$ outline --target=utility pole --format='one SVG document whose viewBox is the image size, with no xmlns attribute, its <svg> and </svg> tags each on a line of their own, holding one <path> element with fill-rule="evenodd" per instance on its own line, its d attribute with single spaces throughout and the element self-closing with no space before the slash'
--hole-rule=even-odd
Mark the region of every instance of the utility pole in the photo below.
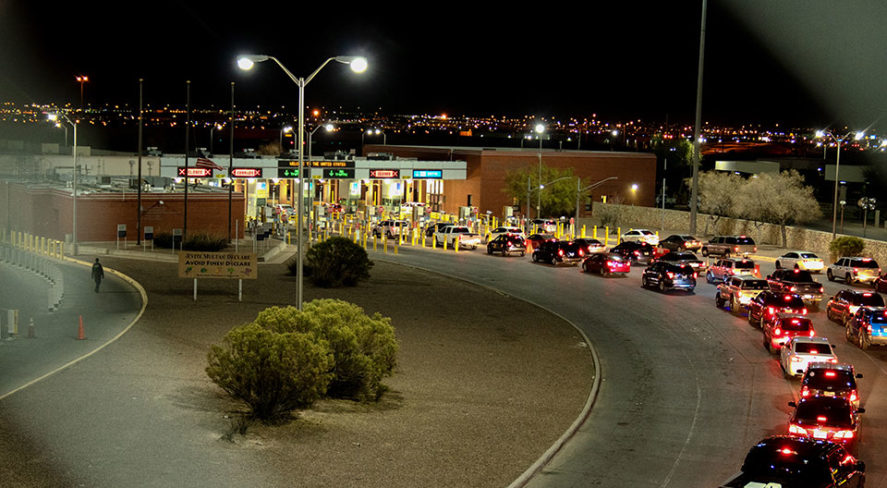
<svg viewBox="0 0 887 488">
<path fill-rule="evenodd" d="M 697 203 L 698 197 L 698 175 L 700 160 L 701 113 L 702 97 L 704 58 L 705 34 L 707 0 L 702 0 L 702 10 L 700 36 L 699 55 L 697 73 L 697 88 L 694 137 L 693 156 L 692 186 L 690 208 L 690 228 L 689 233 L 695 236 L 697 227 L 696 223 L 698 207 Z"/>
</svg>

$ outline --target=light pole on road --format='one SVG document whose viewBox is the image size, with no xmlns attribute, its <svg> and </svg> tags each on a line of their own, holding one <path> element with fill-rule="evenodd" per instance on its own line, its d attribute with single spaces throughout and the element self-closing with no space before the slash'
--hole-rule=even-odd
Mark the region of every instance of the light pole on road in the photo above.
<svg viewBox="0 0 887 488">
<path fill-rule="evenodd" d="M 297 308 L 302 311 L 303 293 L 303 266 L 304 244 L 302 228 L 303 223 L 304 191 L 304 135 L 305 131 L 304 116 L 304 94 L 305 88 L 323 68 L 333 61 L 344 64 L 348 64 L 355 73 L 363 73 L 367 68 L 367 62 L 365 58 L 352 56 L 342 56 L 330 57 L 307 77 L 296 77 L 274 56 L 249 54 L 240 56 L 237 61 L 238 66 L 243 70 L 249 70 L 253 68 L 254 64 L 270 60 L 276 63 L 284 72 L 299 88 L 298 133 L 299 166 L 299 174 L 297 212 L 298 247 L 297 252 Z"/>
<path fill-rule="evenodd" d="M 72 187 L 73 191 L 72 208 L 72 255 L 78 255 L 77 226 L 77 201 L 78 179 L 77 152 L 77 123 L 69 118 L 63 113 L 59 112 L 47 113 L 48 120 L 55 122 L 57 127 L 61 125 L 60 117 L 73 127 L 73 147 L 72 152 L 73 156 Z"/>
<path fill-rule="evenodd" d="M 833 241 L 836 236 L 837 211 L 838 199 L 839 177 L 839 170 L 841 146 L 842 142 L 850 136 L 853 135 L 855 140 L 860 140 L 864 135 L 864 131 L 853 132 L 853 131 L 848 132 L 839 138 L 832 133 L 824 130 L 820 130 L 816 132 L 816 137 L 819 138 L 829 137 L 835 141 L 837 146 L 836 156 L 835 179 L 833 206 L 832 237 Z"/>
</svg>

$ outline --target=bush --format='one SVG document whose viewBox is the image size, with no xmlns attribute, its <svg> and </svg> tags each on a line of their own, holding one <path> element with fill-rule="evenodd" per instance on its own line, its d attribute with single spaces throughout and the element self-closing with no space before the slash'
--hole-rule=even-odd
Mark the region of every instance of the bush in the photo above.
<svg viewBox="0 0 887 488">
<path fill-rule="evenodd" d="M 836 258 L 847 256 L 860 256 L 865 248 L 865 244 L 862 239 L 854 236 L 843 236 L 833 240 L 829 245 L 829 250 L 833 257 Z"/>
<path fill-rule="evenodd" d="M 316 286 L 325 287 L 356 286 L 359 280 L 370 278 L 369 271 L 374 264 L 368 257 L 367 252 L 359 245 L 344 237 L 333 237 L 314 245 L 306 252 L 303 270 L 306 275 L 310 276 L 312 281 Z M 288 263 L 291 271 L 295 271 L 295 261 Z"/>
<path fill-rule="evenodd" d="M 264 420 L 269 420 L 280 417 L 295 409 L 307 407 L 325 394 L 332 376 L 333 357 L 328 344 L 313 335 L 295 332 L 279 333 L 254 324 L 248 324 L 231 330 L 225 337 L 223 346 L 213 345 L 208 355 L 207 374 L 215 383 L 232 396 L 246 403 L 254 417 Z"/>
<path fill-rule="evenodd" d="M 362 401 L 377 401 L 386 389 L 381 383 L 383 378 L 391 375 L 396 364 L 398 346 L 391 320 L 376 313 L 370 317 L 358 306 L 341 300 L 321 299 L 305 303 L 301 313 L 294 307 L 272 307 L 259 313 L 253 324 L 277 333 L 288 333 L 292 332 L 310 334 L 329 345 L 334 358 L 333 376 L 328 387 L 328 395 L 337 398 L 347 398 Z"/>
</svg>

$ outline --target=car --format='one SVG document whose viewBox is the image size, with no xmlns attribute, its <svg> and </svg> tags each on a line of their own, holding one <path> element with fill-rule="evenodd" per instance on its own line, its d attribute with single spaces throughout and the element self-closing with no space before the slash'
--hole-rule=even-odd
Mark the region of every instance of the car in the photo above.
<svg viewBox="0 0 887 488">
<path fill-rule="evenodd" d="M 818 307 L 823 297 L 824 287 L 814 279 L 809 271 L 797 269 L 777 269 L 767 277 L 771 290 L 778 292 L 785 292 L 796 293 L 801 296 L 805 303 L 809 306 Z"/>
<path fill-rule="evenodd" d="M 887 309 L 879 307 L 871 307 L 863 306 L 858 309 L 845 324 L 845 337 L 848 342 L 855 344 L 861 349 L 865 350 L 874 345 L 887 345 Z"/>
<path fill-rule="evenodd" d="M 610 253 L 616 253 L 628 258 L 634 263 L 650 263 L 653 258 L 653 247 L 648 244 L 640 242 L 624 242 L 610 249 Z"/>
<path fill-rule="evenodd" d="M 841 289 L 827 301 L 826 308 L 827 319 L 844 324 L 850 319 L 861 306 L 884 307 L 885 302 L 882 296 L 878 293 L 851 289 Z"/>
<path fill-rule="evenodd" d="M 858 408 L 860 401 L 856 379 L 864 378 L 862 374 L 856 374 L 852 365 L 844 363 L 833 364 L 829 363 L 816 362 L 809 364 L 801 380 L 800 398 L 805 398 L 818 396 L 835 397 L 841 397 L 847 399 L 854 408 Z"/>
<path fill-rule="evenodd" d="M 777 313 L 792 313 L 806 315 L 808 311 L 802 299 L 799 295 L 790 293 L 778 293 L 771 290 L 764 290 L 756 295 L 747 305 L 747 317 L 750 324 L 762 327 L 766 321 L 772 320 Z"/>
<path fill-rule="evenodd" d="M 814 253 L 807 251 L 789 251 L 778 257 L 775 263 L 776 269 L 789 268 L 804 270 L 817 273 L 822 272 L 825 267 L 823 260 Z"/>
<path fill-rule="evenodd" d="M 533 250 L 532 258 L 533 262 L 545 262 L 554 265 L 563 264 L 578 265 L 584 257 L 585 253 L 580 247 L 571 241 L 565 241 L 549 240 Z"/>
<path fill-rule="evenodd" d="M 526 239 L 527 245 L 532 247 L 534 249 L 540 247 L 544 242 L 553 241 L 559 241 L 553 234 L 535 233 L 537 234 L 532 234 Z"/>
<path fill-rule="evenodd" d="M 876 261 L 872 258 L 860 257 L 843 257 L 827 267 L 827 277 L 831 282 L 842 278 L 848 285 L 855 282 L 862 283 L 872 283 L 880 277 L 881 270 Z"/>
<path fill-rule="evenodd" d="M 802 336 L 806 336 L 811 337 L 815 336 L 815 330 L 811 320 L 806 316 L 795 314 L 778 313 L 772 321 L 764 321 L 762 328 L 763 342 L 764 347 L 771 353 L 778 350 L 793 337 Z"/>
<path fill-rule="evenodd" d="M 691 235 L 680 235 L 674 234 L 660 240 L 659 247 L 673 251 L 683 251 L 698 250 L 702 248 L 702 243 L 695 237 Z"/>
<path fill-rule="evenodd" d="M 543 233 L 553 233 L 557 231 L 557 221 L 550 219 L 537 219 L 532 219 L 531 223 L 534 227 Z"/>
<path fill-rule="evenodd" d="M 406 235 L 409 230 L 409 222 L 402 220 L 387 219 L 380 222 L 373 230 L 373 234 L 378 237 L 385 236 L 389 238 L 393 238 L 402 234 Z"/>
<path fill-rule="evenodd" d="M 752 299 L 762 291 L 769 290 L 769 286 L 766 280 L 753 277 L 741 276 L 734 276 L 719 285 L 715 300 L 717 308 L 722 308 L 728 304 L 732 313 L 741 313 Z"/>
<path fill-rule="evenodd" d="M 696 257 L 698 256 L 691 252 L 667 252 L 659 257 L 657 260 L 677 264 L 688 264 L 698 273 L 705 271 L 707 267 L 705 263 Z"/>
<path fill-rule="evenodd" d="M 872 284 L 875 291 L 882 293 L 887 293 L 887 274 L 883 274 L 874 280 Z"/>
<path fill-rule="evenodd" d="M 523 231 L 520 227 L 505 226 L 501 226 L 489 231 L 488 236 L 487 242 L 491 241 L 501 235 L 517 235 L 523 238 L 525 235 Z"/>
<path fill-rule="evenodd" d="M 733 276 L 743 276 L 756 277 L 756 264 L 753 260 L 745 258 L 723 258 L 715 261 L 715 263 L 708 267 L 706 273 L 706 281 L 709 283 L 723 282 Z"/>
<path fill-rule="evenodd" d="M 659 245 L 659 237 L 655 232 L 647 229 L 631 229 L 621 235 L 621 242 L 644 242 L 653 246 Z"/>
<path fill-rule="evenodd" d="M 625 274 L 630 272 L 631 265 L 631 261 L 618 254 L 604 253 L 593 253 L 585 258 L 582 263 L 582 270 L 586 272 L 597 272 L 604 276 L 609 276 L 613 274 Z"/>
<path fill-rule="evenodd" d="M 606 248 L 604 244 L 597 239 L 589 238 L 578 238 L 573 241 L 585 249 L 586 254 L 599 253 L 605 252 Z"/>
<path fill-rule="evenodd" d="M 846 398 L 830 396 L 817 396 L 802 398 L 796 402 L 792 401 L 787 404 L 795 409 L 789 421 L 788 434 L 792 436 L 805 437 L 839 443 L 850 449 L 855 446 L 859 436 L 859 414 L 866 412 L 863 408 L 855 408 Z"/>
<path fill-rule="evenodd" d="M 519 235 L 502 234 L 487 243 L 487 254 L 501 253 L 504 257 L 505 256 L 515 253 L 524 256 L 526 252 L 526 247 L 525 240 Z"/>
<path fill-rule="evenodd" d="M 647 288 L 655 285 L 662 292 L 677 289 L 692 292 L 696 285 L 696 280 L 697 274 L 692 267 L 686 264 L 673 264 L 659 261 L 651 264 L 643 271 L 642 278 L 642 287 Z"/>
<path fill-rule="evenodd" d="M 726 257 L 733 256 L 745 256 L 758 251 L 753 239 L 744 235 L 738 236 L 716 236 L 709 240 L 709 242 L 703 244 L 700 252 L 705 257 L 712 255 L 718 255 Z"/>
<path fill-rule="evenodd" d="M 763 439 L 752 447 L 746 456 L 740 471 L 730 479 L 723 483 L 720 488 L 750 488 L 754 487 L 771 488 L 862 488 L 865 483 L 865 463 L 856 459 L 842 444 L 801 436 L 777 435 Z"/>
<path fill-rule="evenodd" d="M 806 370 L 808 365 L 815 362 L 826 362 L 834 364 L 838 364 L 838 359 L 834 352 L 834 347 L 825 337 L 813 336 L 815 337 L 795 336 L 780 349 L 780 365 L 786 378 L 790 378 L 803 375 Z"/>
<path fill-rule="evenodd" d="M 433 237 L 435 233 L 440 231 L 445 227 L 455 225 L 451 223 L 440 222 L 436 223 L 430 225 L 426 227 L 425 232 L 425 237 Z"/>
</svg>

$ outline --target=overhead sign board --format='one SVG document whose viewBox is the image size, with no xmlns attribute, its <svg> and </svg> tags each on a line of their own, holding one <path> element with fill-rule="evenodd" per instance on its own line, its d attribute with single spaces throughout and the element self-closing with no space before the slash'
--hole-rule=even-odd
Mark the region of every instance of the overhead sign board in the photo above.
<svg viewBox="0 0 887 488">
<path fill-rule="evenodd" d="M 262 168 L 232 168 L 230 172 L 230 176 L 234 178 L 261 178 L 263 174 Z"/>
<path fill-rule="evenodd" d="M 212 278 L 235 279 L 257 279 L 257 258 L 255 253 L 205 252 L 181 251 L 179 255 L 178 276 L 182 278 Z"/>
<path fill-rule="evenodd" d="M 194 167 L 178 167 L 177 176 L 180 177 L 187 177 L 191 178 L 200 177 L 212 177 L 212 168 Z"/>
<path fill-rule="evenodd" d="M 299 178 L 299 172 L 298 168 L 283 168 L 279 167 L 276 175 L 280 178 Z M 310 178 L 310 169 L 306 167 L 305 170 L 305 176 Z"/>
<path fill-rule="evenodd" d="M 339 161 L 317 160 L 307 160 L 302 162 L 304 167 L 327 168 L 351 168 L 355 167 L 355 161 Z M 278 168 L 291 167 L 296 167 L 300 166 L 298 160 L 291 160 L 288 159 L 284 160 L 278 160 Z"/>
<path fill-rule="evenodd" d="M 412 178 L 417 179 L 439 179 L 443 177 L 442 170 L 422 169 L 414 169 L 412 172 Z"/>
<path fill-rule="evenodd" d="M 383 179 L 400 178 L 400 169 L 370 169 L 369 174 L 370 178 Z"/>
<path fill-rule="evenodd" d="M 334 179 L 354 179 L 355 175 L 355 168 L 324 168 L 323 171 L 323 178 Z"/>
</svg>

